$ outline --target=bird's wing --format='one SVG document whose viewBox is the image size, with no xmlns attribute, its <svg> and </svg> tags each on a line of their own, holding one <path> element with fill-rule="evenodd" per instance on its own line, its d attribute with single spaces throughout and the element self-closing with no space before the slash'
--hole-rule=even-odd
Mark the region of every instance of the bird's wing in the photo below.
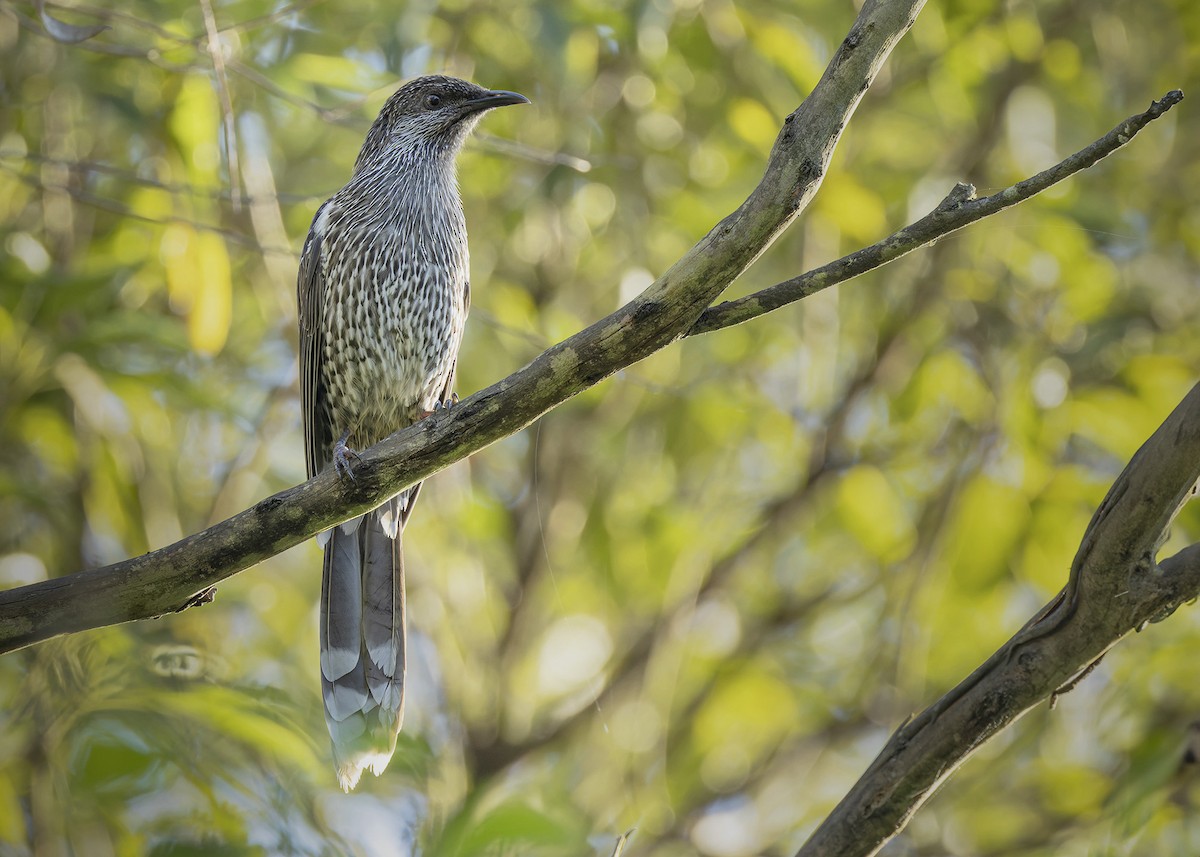
<svg viewBox="0 0 1200 857">
<path fill-rule="evenodd" d="M 441 392 L 440 399 L 444 404 L 452 401 L 456 382 L 458 357 L 456 352 L 453 358 L 448 376 Z M 464 322 L 469 313 L 471 298 L 471 284 L 468 276 L 463 283 L 463 298 L 462 317 Z"/>
<path fill-rule="evenodd" d="M 322 231 L 319 226 L 327 201 L 317 211 L 303 248 L 297 283 L 300 333 L 299 350 L 301 398 L 308 477 L 314 477 L 323 467 L 333 440 L 328 413 L 324 403 L 325 393 L 321 380 L 324 351 L 321 330 L 322 313 L 326 288 L 322 260 Z"/>
<path fill-rule="evenodd" d="M 438 401 L 447 406 L 455 401 L 454 394 L 457 372 L 457 352 L 451 361 L 450 368 L 438 396 Z M 467 278 L 463 284 L 463 306 L 462 313 L 464 321 L 469 311 L 471 295 L 470 282 Z M 411 512 L 411 507 L 416 495 L 415 490 L 407 507 Z"/>
</svg>

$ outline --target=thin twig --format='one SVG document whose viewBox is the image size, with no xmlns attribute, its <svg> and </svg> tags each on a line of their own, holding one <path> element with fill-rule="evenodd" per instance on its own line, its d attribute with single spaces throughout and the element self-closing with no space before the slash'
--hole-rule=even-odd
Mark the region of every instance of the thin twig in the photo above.
<svg viewBox="0 0 1200 857">
<path fill-rule="evenodd" d="M 589 173 L 595 165 L 586 159 L 560 152 L 545 150 L 486 133 L 476 133 L 475 138 L 482 148 L 516 157 L 535 163 L 551 166 L 563 166 L 579 173 Z"/>
<path fill-rule="evenodd" d="M 68 184 L 55 184 L 0 163 L 0 170 L 6 171 L 28 186 L 44 190 L 52 190 L 66 193 L 77 202 L 127 218 L 153 224 L 182 223 L 202 231 L 210 232 L 220 235 L 230 242 L 255 249 L 264 254 L 280 255 L 298 258 L 299 254 L 291 247 L 277 247 L 261 245 L 254 239 L 240 232 L 178 215 L 155 217 L 143 214 L 119 202 L 96 195 Z"/>
<path fill-rule="evenodd" d="M 71 173 L 80 174 L 108 176 L 118 181 L 175 195 L 223 201 L 229 198 L 226 189 L 214 187 L 204 187 L 187 182 L 165 182 L 141 175 L 132 170 L 100 162 L 47 156 L 40 153 L 13 149 L 0 149 L 0 169 L 10 170 L 15 174 L 20 173 L 17 169 L 4 163 L 8 160 L 66 167 Z M 310 194 L 288 193 L 265 194 L 241 197 L 245 203 L 309 204 L 315 208 L 318 203 L 331 195 L 337 188 L 331 187 L 325 190 Z"/>
<path fill-rule="evenodd" d="M 1074 174 L 1090 167 L 1128 143 L 1151 122 L 1163 115 L 1184 98 L 1181 90 L 1172 90 L 1141 113 L 1128 118 L 1098 140 L 1043 172 L 987 197 L 975 198 L 975 187 L 961 183 L 955 186 L 943 201 L 929 214 L 877 243 L 809 272 L 736 300 L 715 305 L 706 310 L 686 334 L 690 336 L 714 331 L 750 320 L 879 267 L 975 222 L 1031 198 Z"/>
<path fill-rule="evenodd" d="M 210 57 L 215 75 L 221 108 L 227 166 L 229 178 L 230 199 L 234 212 L 240 212 L 242 205 L 241 178 L 238 155 L 237 136 L 232 102 L 225 67 L 224 52 L 211 0 L 200 0 L 207 34 L 206 50 Z"/>
</svg>

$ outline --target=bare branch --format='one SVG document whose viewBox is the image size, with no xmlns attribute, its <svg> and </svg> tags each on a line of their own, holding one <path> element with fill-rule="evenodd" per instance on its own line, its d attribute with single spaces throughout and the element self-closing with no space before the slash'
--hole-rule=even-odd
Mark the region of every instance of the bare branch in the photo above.
<svg viewBox="0 0 1200 857">
<path fill-rule="evenodd" d="M 1128 633 L 1170 615 L 1179 605 L 1200 596 L 1200 545 L 1193 545 L 1159 564 L 1154 559 L 1172 519 L 1200 479 L 1200 387 L 1198 383 L 1131 460 L 1106 497 L 1086 531 L 1072 568 L 1068 594 L 1060 596 L 965 680 L 923 713 L 900 727 L 854 787 L 799 851 L 798 857 L 871 855 L 897 833 L 926 799 L 976 749 L 1043 699 L 1048 699 Z"/>
<path fill-rule="evenodd" d="M 0 593 L 0 651 L 11 650 L 60 634 L 159 615 L 188 606 L 216 583 L 327 528 L 366 511 L 402 489 L 524 427 L 569 398 L 677 340 L 736 277 L 740 275 L 802 211 L 816 193 L 842 131 L 895 44 L 911 26 L 925 0 L 868 0 L 811 95 L 787 118 L 773 148 L 763 179 L 743 204 L 721 222 L 641 295 L 614 313 L 544 352 L 525 368 L 443 412 L 395 434 L 362 454 L 353 485 L 342 485 L 332 471 L 266 499 L 229 520 L 142 557 Z"/>
<path fill-rule="evenodd" d="M 943 201 L 926 216 L 875 244 L 814 270 L 734 301 L 725 302 L 707 309 L 688 332 L 688 336 L 711 332 L 755 318 L 886 264 L 983 218 L 990 216 L 1030 198 L 1075 174 L 1092 166 L 1129 142 L 1147 125 L 1164 114 L 1184 98 L 1181 90 L 1171 90 L 1142 113 L 1129 117 L 1101 138 L 1047 170 L 987 197 L 976 199 L 974 187 L 960 183 L 954 187 Z"/>
<path fill-rule="evenodd" d="M 229 178 L 230 199 L 234 212 L 240 212 L 242 203 L 242 180 L 238 154 L 238 142 L 235 117 L 225 66 L 225 56 L 211 0 L 200 0 L 206 31 L 206 40 L 205 49 L 211 60 L 215 77 L 215 81 L 221 107 L 226 162 Z"/>
</svg>

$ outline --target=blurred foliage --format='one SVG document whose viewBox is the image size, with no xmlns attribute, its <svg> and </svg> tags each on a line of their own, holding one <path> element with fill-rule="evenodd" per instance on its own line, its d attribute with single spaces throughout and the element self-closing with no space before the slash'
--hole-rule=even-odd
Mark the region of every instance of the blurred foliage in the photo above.
<svg viewBox="0 0 1200 857">
<path fill-rule="evenodd" d="M 628 856 L 789 854 L 850 786 L 897 723 L 961 679 L 1060 587 L 1087 519 L 1122 465 L 1195 381 L 1199 370 L 1200 116 L 1188 100 L 1123 151 L 1047 194 L 878 272 L 747 325 L 680 343 L 558 409 L 532 428 L 431 479 L 406 541 L 415 640 L 407 730 L 389 771 L 348 798 L 336 793 L 319 705 L 316 654 L 318 550 L 308 543 L 220 586 L 215 604 L 152 622 L 73 636 L 0 659 L 0 854 L 609 854 L 631 826 Z M 475 304 L 460 365 L 460 393 L 489 384 L 635 294 L 749 193 L 782 119 L 812 86 L 855 15 L 850 3 L 699 0 L 407 3 L 134 0 L 112 7 L 46 5 L 65 24 L 111 28 L 74 46 L 47 37 L 32 3 L 1 1 L 0 20 L 0 585 L 12 586 L 136 555 L 219 520 L 304 477 L 294 350 L 296 255 L 317 205 L 346 179 L 369 121 L 400 78 L 442 70 L 530 95 L 535 106 L 489 116 L 461 163 L 471 242 Z M 1200 8 L 1189 0 L 956 2 L 929 4 L 860 107 L 813 207 L 730 292 L 741 295 L 851 251 L 924 214 L 960 178 L 991 192 L 1054 163 L 1170 89 L 1200 83 Z M 1053 712 L 1040 709 L 980 751 L 887 849 L 889 854 L 1143 855 L 1200 853 L 1199 789 L 1184 749 L 1200 708 L 1195 611 L 1186 611 L 1123 644 Z M 1200 535 L 1200 511 L 1185 509 L 1168 552 Z"/>
</svg>

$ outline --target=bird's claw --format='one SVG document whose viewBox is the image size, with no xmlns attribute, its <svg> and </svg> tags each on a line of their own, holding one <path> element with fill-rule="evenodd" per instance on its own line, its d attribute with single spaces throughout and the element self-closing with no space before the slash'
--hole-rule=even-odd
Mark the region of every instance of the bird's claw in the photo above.
<svg viewBox="0 0 1200 857">
<path fill-rule="evenodd" d="M 451 392 L 447 399 L 435 401 L 432 409 L 422 410 L 419 419 L 424 419 L 442 410 L 447 410 L 459 403 L 459 398 L 456 392 Z"/>
<path fill-rule="evenodd" d="M 336 472 L 341 479 L 348 479 L 352 482 L 356 481 L 352 471 L 352 465 L 351 460 L 361 460 L 361 456 L 354 450 L 347 446 L 348 435 L 343 435 L 336 443 L 333 450 L 333 462 Z"/>
</svg>

